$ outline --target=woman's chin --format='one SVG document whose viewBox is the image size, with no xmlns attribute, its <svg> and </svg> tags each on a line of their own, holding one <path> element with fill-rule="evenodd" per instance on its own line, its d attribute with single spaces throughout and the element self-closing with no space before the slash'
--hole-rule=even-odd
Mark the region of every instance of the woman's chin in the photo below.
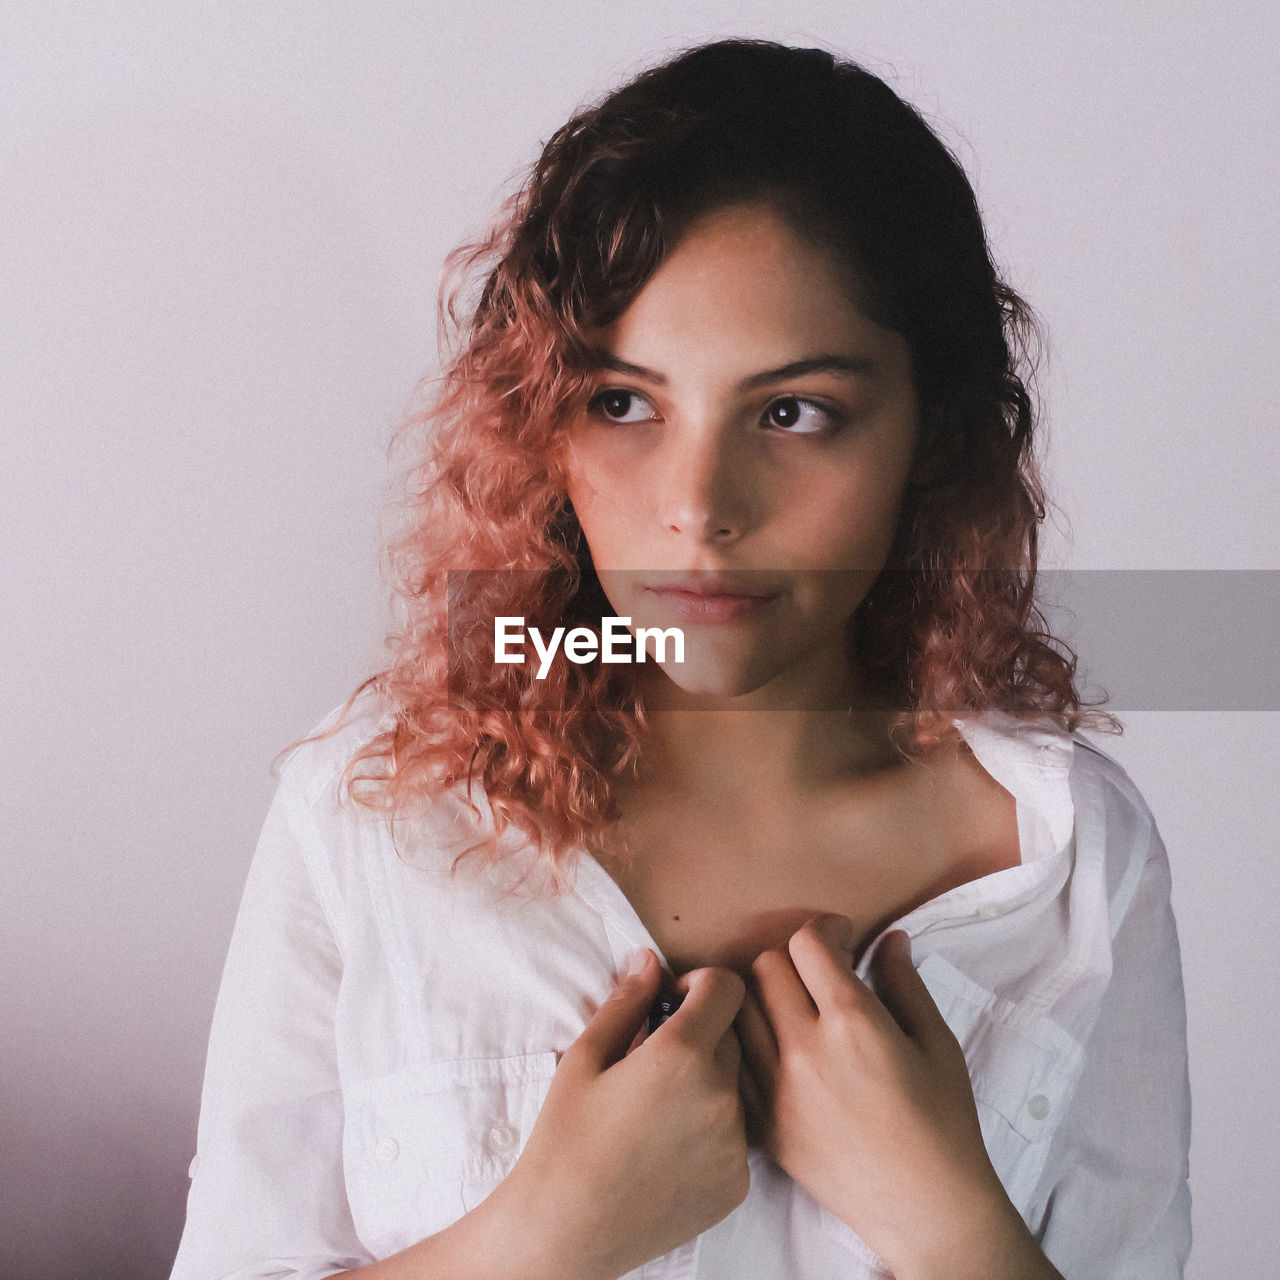
<svg viewBox="0 0 1280 1280">
<path fill-rule="evenodd" d="M 667 679 L 654 682 L 654 709 L 722 709 L 726 703 L 744 704 L 755 702 L 751 695 L 759 694 L 775 683 L 779 673 L 773 664 L 729 663 L 694 656 L 684 663 L 666 662 L 658 664 Z"/>
</svg>

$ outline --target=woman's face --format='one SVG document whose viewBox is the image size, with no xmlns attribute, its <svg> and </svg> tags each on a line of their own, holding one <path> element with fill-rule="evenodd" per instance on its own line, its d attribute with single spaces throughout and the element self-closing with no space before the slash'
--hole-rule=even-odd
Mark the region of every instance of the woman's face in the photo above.
<svg viewBox="0 0 1280 1280">
<path fill-rule="evenodd" d="M 769 205 L 752 203 L 714 210 L 691 224 L 620 319 L 595 335 L 598 361 L 589 408 L 570 426 L 565 460 L 567 488 L 603 587 L 616 614 L 632 618 L 632 627 L 681 627 L 686 637 L 684 664 L 662 663 L 678 690 L 719 700 L 769 690 L 751 704 L 777 704 L 847 680 L 846 624 L 883 566 L 893 539 L 916 437 L 917 407 L 906 340 L 868 319 L 852 300 L 847 269 L 829 252 L 796 233 Z"/>
</svg>

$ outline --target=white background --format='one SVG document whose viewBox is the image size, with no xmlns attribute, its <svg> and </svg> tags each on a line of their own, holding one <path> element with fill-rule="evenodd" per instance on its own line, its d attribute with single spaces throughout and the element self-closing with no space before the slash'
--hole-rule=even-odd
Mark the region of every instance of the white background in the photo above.
<svg viewBox="0 0 1280 1280">
<path fill-rule="evenodd" d="M 0 1271 L 26 1277 L 164 1276 L 179 1232 L 208 1022 L 241 883 L 271 789 L 267 763 L 374 669 L 384 625 L 375 531 L 388 434 L 434 354 L 434 290 L 443 253 L 479 226 L 518 170 L 573 109 L 674 48 L 714 35 L 751 34 L 836 48 L 886 76 L 952 143 L 976 183 L 998 257 L 1049 326 L 1047 471 L 1062 513 L 1047 534 L 1049 563 L 1084 568 L 1277 568 L 1278 200 L 1277 11 L 1272 4 L 1086 4 L 561 2 L 464 8 L 400 2 L 49 3 L 0 4 L 0 284 L 6 336 L 0 354 L 1 697 L 0 1054 Z M 1126 716 L 1127 736 L 1102 739 L 1147 794 L 1171 853 L 1189 996 L 1194 1112 L 1195 1278 L 1275 1275 L 1277 982 L 1276 713 L 1144 713 Z"/>
</svg>

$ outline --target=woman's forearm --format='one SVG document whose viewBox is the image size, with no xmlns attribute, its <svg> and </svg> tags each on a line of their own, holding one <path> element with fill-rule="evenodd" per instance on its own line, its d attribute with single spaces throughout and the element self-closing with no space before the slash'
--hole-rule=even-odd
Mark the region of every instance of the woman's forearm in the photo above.
<svg viewBox="0 0 1280 1280">
<path fill-rule="evenodd" d="M 537 1224 L 512 1214 L 500 1186 L 488 1199 L 443 1230 L 391 1256 L 344 1274 L 364 1280 L 579 1280 L 572 1257 L 558 1256 L 566 1252 L 544 1237 Z"/>
<path fill-rule="evenodd" d="M 516 1230 L 492 1197 L 446 1229 L 383 1260 L 345 1274 L 367 1280 L 577 1280 L 573 1258 L 546 1246 L 530 1223 Z M 896 1280 L 1064 1280 L 1045 1256 L 1021 1218 L 1009 1205 L 1007 1213 L 998 1207 L 989 1220 L 974 1219 L 963 1237 L 932 1239 L 925 1249 L 895 1269 Z"/>
<path fill-rule="evenodd" d="M 941 1234 L 921 1237 L 919 1251 L 910 1253 L 894 1270 L 895 1280 L 1063 1280 L 1061 1274 L 1045 1256 L 1036 1240 L 1008 1198 L 1002 1195 L 988 1200 L 966 1216 L 964 1230 L 951 1235 Z"/>
</svg>

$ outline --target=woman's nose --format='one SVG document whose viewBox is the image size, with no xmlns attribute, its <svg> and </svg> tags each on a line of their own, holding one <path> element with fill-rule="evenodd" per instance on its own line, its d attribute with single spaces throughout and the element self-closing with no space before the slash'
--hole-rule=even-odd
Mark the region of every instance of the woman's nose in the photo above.
<svg viewBox="0 0 1280 1280">
<path fill-rule="evenodd" d="M 728 543 L 742 537 L 752 526 L 758 501 L 751 475 L 749 461 L 731 438 L 709 436 L 686 440 L 682 447 L 673 449 L 667 458 L 663 482 L 660 518 L 669 531 L 700 542 Z"/>
</svg>

